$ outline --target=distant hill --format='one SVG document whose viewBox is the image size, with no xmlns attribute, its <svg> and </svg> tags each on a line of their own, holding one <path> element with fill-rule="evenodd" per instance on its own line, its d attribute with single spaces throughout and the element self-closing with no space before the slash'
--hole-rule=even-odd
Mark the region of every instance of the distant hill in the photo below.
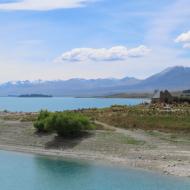
<svg viewBox="0 0 190 190">
<path fill-rule="evenodd" d="M 129 86 L 137 84 L 141 81 L 139 80 L 134 78 L 126 77 L 127 78 L 119 79 L 88 79 L 90 80 L 83 79 L 72 79 L 68 80 L 44 81 L 38 81 L 32 82 L 28 81 L 24 81 L 8 82 L 1 85 L 0 86 L 0 96 L 17 96 L 21 94 L 50 94 L 53 96 L 89 96 L 101 94 L 105 94 L 107 90 L 106 89 L 114 87 L 126 85 Z"/>
<path fill-rule="evenodd" d="M 176 67 L 169 68 L 163 71 L 162 72 L 152 76 L 141 82 L 140 87 L 143 89 L 148 90 L 154 88 L 163 89 L 178 90 L 189 89 L 190 87 L 190 67 L 178 67 L 180 66 Z"/>
<path fill-rule="evenodd" d="M 101 97 L 108 98 L 152 98 L 153 94 L 153 93 L 148 92 L 150 93 L 142 93 L 138 92 L 140 93 L 136 92 L 138 93 L 122 93 L 109 95 L 105 96 L 101 96 Z"/>
<path fill-rule="evenodd" d="M 53 97 L 51 95 L 37 94 L 23 94 L 25 95 L 20 95 L 17 97 L 24 98 L 44 98 L 44 97 L 48 98 Z"/>
<path fill-rule="evenodd" d="M 166 89 L 174 91 L 190 89 L 190 67 L 172 67 L 145 79 L 146 80 L 141 80 L 134 78 L 126 77 L 122 79 L 113 79 L 115 78 L 107 79 L 88 79 L 90 80 L 82 79 L 59 80 L 53 81 L 37 81 L 33 82 L 29 81 L 22 81 L 10 82 L 4 83 L 0 85 L 0 96 L 17 96 L 21 94 L 50 94 L 53 96 L 97 96 L 114 94 L 121 93 L 126 93 L 131 92 L 129 93 L 144 92 L 151 92 L 155 89 Z"/>
</svg>

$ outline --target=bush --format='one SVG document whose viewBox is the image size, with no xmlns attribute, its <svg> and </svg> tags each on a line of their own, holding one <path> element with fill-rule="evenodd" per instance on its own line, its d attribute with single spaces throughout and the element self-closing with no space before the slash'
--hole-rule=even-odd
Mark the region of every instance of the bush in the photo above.
<svg viewBox="0 0 190 190">
<path fill-rule="evenodd" d="M 82 131 L 91 129 L 91 127 L 89 119 L 85 117 L 75 113 L 60 113 L 59 115 L 58 113 L 56 120 L 54 124 L 55 131 L 61 136 L 74 136 L 80 134 Z"/>
<path fill-rule="evenodd" d="M 38 117 L 36 123 L 35 121 L 34 126 L 38 131 L 39 132 L 50 132 L 55 131 L 60 136 L 69 136 L 67 137 L 76 136 L 78 135 L 82 132 L 86 130 L 90 130 L 94 128 L 93 127 L 90 122 L 90 120 L 86 117 L 82 115 L 77 113 L 67 112 L 52 113 L 45 111 L 41 111 Z"/>
<path fill-rule="evenodd" d="M 46 110 L 42 110 L 42 112 L 41 110 L 38 116 L 37 121 L 34 122 L 34 126 L 37 130 L 39 132 L 48 132 L 52 131 L 50 129 L 50 125 L 49 125 L 50 123 L 49 118 L 51 117 L 51 113 Z"/>
</svg>

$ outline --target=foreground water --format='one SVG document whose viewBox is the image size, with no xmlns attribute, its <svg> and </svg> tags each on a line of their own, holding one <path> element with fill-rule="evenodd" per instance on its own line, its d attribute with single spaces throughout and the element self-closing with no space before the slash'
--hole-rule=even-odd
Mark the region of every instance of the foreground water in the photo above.
<svg viewBox="0 0 190 190">
<path fill-rule="evenodd" d="M 63 97 L 57 98 L 56 97 L 52 98 L 27 98 L 7 97 L 0 97 L 0 110 L 6 110 L 15 112 L 16 111 L 30 112 L 34 112 L 38 111 L 42 109 L 47 109 L 50 111 L 58 111 L 69 110 L 85 108 L 99 108 L 108 107 L 112 105 L 118 104 L 119 105 L 136 105 L 149 100 L 143 99 L 123 99 L 115 98 L 111 99 L 105 98 L 67 98 Z"/>
<path fill-rule="evenodd" d="M 120 169 L 115 167 L 111 167 L 81 162 L 67 161 L 52 159 L 31 155 L 17 153 L 11 152 L 0 151 L 0 189 L 5 190 L 76 190 L 190 190 L 190 181 L 187 179 L 173 177 L 169 177 L 156 174 L 149 172 L 127 169 Z"/>
</svg>

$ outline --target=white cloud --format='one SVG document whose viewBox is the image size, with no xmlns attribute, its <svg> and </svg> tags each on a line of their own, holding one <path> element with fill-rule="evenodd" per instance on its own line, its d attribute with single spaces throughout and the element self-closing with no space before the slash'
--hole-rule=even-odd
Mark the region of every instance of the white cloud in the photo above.
<svg viewBox="0 0 190 190">
<path fill-rule="evenodd" d="M 187 43 L 185 42 L 190 42 L 190 31 L 188 31 L 188 32 L 180 34 L 175 40 L 176 43 L 185 43 L 183 42 Z"/>
<path fill-rule="evenodd" d="M 73 49 L 70 51 L 63 53 L 57 60 L 56 58 L 56 62 L 65 61 L 71 61 L 69 62 L 76 61 L 100 61 L 114 61 L 125 60 L 130 57 L 142 57 L 148 54 L 151 50 L 145 46 L 144 45 L 140 45 L 139 47 L 133 48 L 130 49 L 124 46 L 116 46 L 108 49 L 104 48 L 99 49 L 91 48 L 79 48 Z"/>
<path fill-rule="evenodd" d="M 175 0 L 167 6 L 163 6 L 159 11 L 160 12 L 155 12 L 155 14 L 151 19 L 150 25 L 148 28 L 148 32 L 145 39 L 145 41 L 147 45 L 149 41 L 149 44 L 155 47 L 161 46 L 160 47 L 160 49 L 163 45 L 165 48 L 168 44 L 169 47 L 173 38 L 171 34 L 181 27 L 182 24 L 188 23 L 188 19 L 190 16 L 190 11 L 189 0 Z"/>
<path fill-rule="evenodd" d="M 175 40 L 176 43 L 182 43 L 183 44 L 183 48 L 190 48 L 190 31 L 183 33 L 178 36 Z"/>
<path fill-rule="evenodd" d="M 0 10 L 34 10 L 43 11 L 56 9 L 65 8 L 74 8 L 83 6 L 87 3 L 89 2 L 93 2 L 95 0 L 22 0 L 22 1 L 7 3 L 0 4 Z"/>
</svg>

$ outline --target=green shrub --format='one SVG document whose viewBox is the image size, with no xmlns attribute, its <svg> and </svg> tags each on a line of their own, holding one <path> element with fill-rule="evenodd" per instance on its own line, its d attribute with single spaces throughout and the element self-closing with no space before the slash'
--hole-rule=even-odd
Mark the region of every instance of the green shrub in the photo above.
<svg viewBox="0 0 190 190">
<path fill-rule="evenodd" d="M 88 118 L 78 114 L 74 113 L 60 113 L 59 115 L 58 113 L 56 120 L 54 124 L 55 131 L 61 136 L 74 136 L 80 134 L 82 131 L 91 129 L 91 125 L 89 120 Z"/>
<path fill-rule="evenodd" d="M 51 113 L 46 110 L 41 110 L 38 116 L 38 120 L 42 120 L 48 118 L 46 117 L 50 116 Z"/>
<path fill-rule="evenodd" d="M 52 117 L 50 112 L 49 112 L 46 110 L 41 110 L 38 116 L 37 121 L 34 122 L 34 126 L 37 130 L 39 132 L 50 132 L 51 130 L 50 124 L 51 118 Z"/>
<path fill-rule="evenodd" d="M 34 122 L 34 126 L 37 130 L 39 132 L 45 132 L 44 125 L 44 121 L 42 120 L 38 120 Z"/>
<path fill-rule="evenodd" d="M 71 112 L 66 112 L 52 113 L 45 111 L 41 111 L 38 117 L 36 122 L 34 122 L 34 126 L 38 131 L 39 132 L 50 132 L 54 131 L 60 136 L 66 136 L 70 137 L 79 135 L 82 132 L 86 130 L 90 130 L 94 128 L 93 127 L 91 124 L 90 120 L 86 117 L 80 114 Z"/>
</svg>

